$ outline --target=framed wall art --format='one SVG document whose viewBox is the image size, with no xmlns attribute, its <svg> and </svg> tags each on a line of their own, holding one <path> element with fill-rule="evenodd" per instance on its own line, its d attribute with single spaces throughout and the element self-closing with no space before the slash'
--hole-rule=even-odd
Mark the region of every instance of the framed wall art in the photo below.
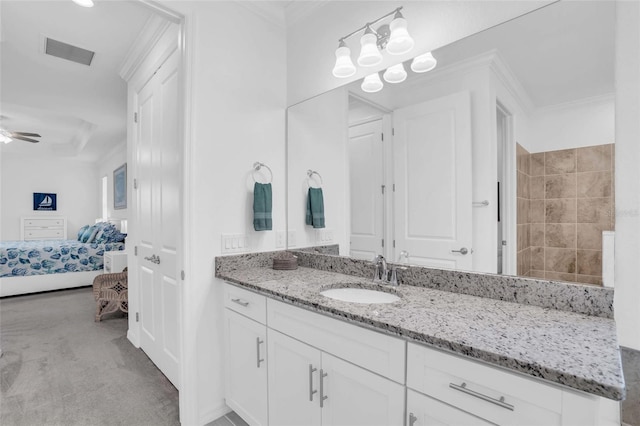
<svg viewBox="0 0 640 426">
<path fill-rule="evenodd" d="M 126 163 L 114 170 L 113 174 L 114 202 L 114 209 L 123 209 L 127 208 L 127 165 Z"/>
<path fill-rule="evenodd" d="M 53 193 L 33 193 L 33 211 L 57 211 L 57 194 Z"/>
</svg>

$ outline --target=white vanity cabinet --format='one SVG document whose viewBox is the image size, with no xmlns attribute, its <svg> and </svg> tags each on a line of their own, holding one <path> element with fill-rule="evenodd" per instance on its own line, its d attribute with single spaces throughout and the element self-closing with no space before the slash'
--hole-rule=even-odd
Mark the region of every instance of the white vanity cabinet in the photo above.
<svg viewBox="0 0 640 426">
<path fill-rule="evenodd" d="M 271 425 L 288 425 L 331 426 L 346 425 L 357 426 L 390 425 L 401 424 L 404 410 L 404 386 L 340 359 L 276 331 L 269 329 L 268 335 L 269 359 L 269 419 Z"/>
<path fill-rule="evenodd" d="M 264 314 L 265 304 L 265 297 L 231 286 L 225 286 L 225 345 L 227 362 L 225 388 L 226 404 L 237 413 L 251 425 L 268 425 L 267 384 L 267 350 L 266 343 L 267 333 Z"/>
<path fill-rule="evenodd" d="M 487 426 L 492 424 L 468 413 L 410 389 L 407 389 L 407 411 L 406 426 L 457 426 L 461 425 L 470 426 Z"/>
</svg>

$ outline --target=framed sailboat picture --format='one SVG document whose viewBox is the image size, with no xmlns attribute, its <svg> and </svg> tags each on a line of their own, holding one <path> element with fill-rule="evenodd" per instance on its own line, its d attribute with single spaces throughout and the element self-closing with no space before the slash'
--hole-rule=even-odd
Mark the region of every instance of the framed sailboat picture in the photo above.
<svg viewBox="0 0 640 426">
<path fill-rule="evenodd" d="M 114 170 L 113 175 L 114 201 L 114 209 L 123 209 L 127 208 L 127 165 L 126 163 Z"/>
<path fill-rule="evenodd" d="M 57 211 L 57 194 L 53 193 L 33 193 L 33 211 Z"/>
</svg>

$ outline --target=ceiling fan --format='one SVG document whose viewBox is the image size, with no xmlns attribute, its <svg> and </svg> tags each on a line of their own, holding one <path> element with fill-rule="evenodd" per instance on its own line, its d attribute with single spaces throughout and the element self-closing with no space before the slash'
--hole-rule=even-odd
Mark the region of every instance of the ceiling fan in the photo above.
<svg viewBox="0 0 640 426">
<path fill-rule="evenodd" d="M 42 136 L 36 133 L 24 132 L 11 132 L 4 129 L 0 127 L 0 141 L 5 143 L 5 144 L 10 142 L 13 140 L 20 140 L 32 143 L 39 143 L 40 141 L 33 138 L 38 138 Z"/>
</svg>

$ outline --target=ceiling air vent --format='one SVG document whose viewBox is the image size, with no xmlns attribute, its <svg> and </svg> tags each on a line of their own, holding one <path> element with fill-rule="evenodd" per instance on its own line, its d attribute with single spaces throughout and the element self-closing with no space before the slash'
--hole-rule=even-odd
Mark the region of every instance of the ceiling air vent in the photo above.
<svg viewBox="0 0 640 426">
<path fill-rule="evenodd" d="M 46 38 L 45 53 L 54 56 L 89 66 L 91 63 L 95 53 L 91 51 L 74 46 L 54 39 Z"/>
</svg>

